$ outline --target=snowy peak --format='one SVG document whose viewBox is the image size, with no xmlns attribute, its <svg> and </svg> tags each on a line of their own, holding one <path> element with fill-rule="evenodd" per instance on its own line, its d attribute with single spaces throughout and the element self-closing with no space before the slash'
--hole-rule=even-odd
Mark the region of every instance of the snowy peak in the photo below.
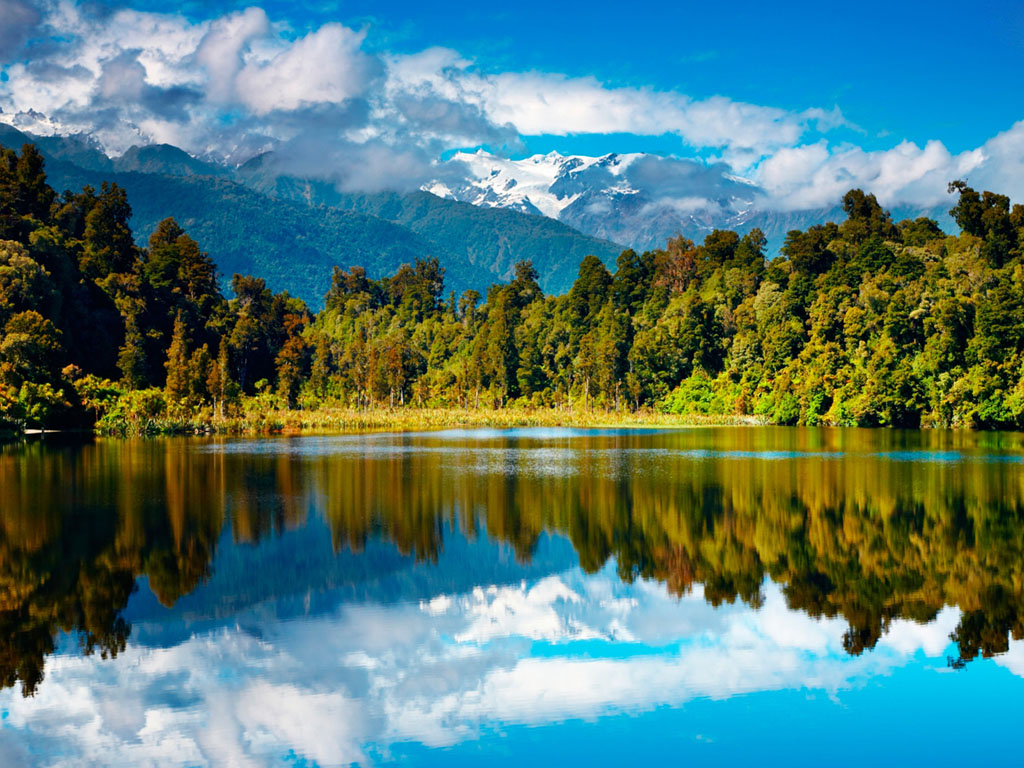
<svg viewBox="0 0 1024 768">
<path fill-rule="evenodd" d="M 564 156 L 557 152 L 536 155 L 517 160 L 502 158 L 478 149 L 475 153 L 458 152 L 449 162 L 454 166 L 461 164 L 469 173 L 462 184 L 438 182 L 423 187 L 435 194 L 489 207 L 505 207 L 558 219 L 563 211 L 579 199 L 581 195 L 600 189 L 613 194 L 627 194 L 636 192 L 619 178 L 632 161 L 641 155 L 623 155 L 611 154 L 600 157 Z"/>
<path fill-rule="evenodd" d="M 760 190 L 755 184 L 730 174 L 726 168 L 689 160 L 638 153 L 623 154 L 613 153 L 596 157 L 577 155 L 567 156 L 554 152 L 513 160 L 482 151 L 456 153 L 446 165 L 446 178 L 423 187 L 439 196 L 487 207 L 503 207 L 559 220 L 585 232 L 633 247 L 656 247 L 678 233 L 697 238 L 719 226 L 734 226 L 750 215 Z"/>
</svg>

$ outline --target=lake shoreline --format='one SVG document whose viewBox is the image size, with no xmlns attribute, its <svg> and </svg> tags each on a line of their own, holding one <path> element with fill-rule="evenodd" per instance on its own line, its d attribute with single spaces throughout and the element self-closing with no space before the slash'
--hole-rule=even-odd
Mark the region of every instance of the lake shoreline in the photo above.
<svg viewBox="0 0 1024 768">
<path fill-rule="evenodd" d="M 546 408 L 522 409 L 483 409 L 405 408 L 364 410 L 345 408 L 332 408 L 307 411 L 274 409 L 262 413 L 250 412 L 236 417 L 210 418 L 204 414 L 196 418 L 164 418 L 99 424 L 95 429 L 62 430 L 36 429 L 0 434 L 0 442 L 14 441 L 28 437 L 38 438 L 76 434 L 122 437 L 189 435 L 290 435 L 373 432 L 386 430 L 409 431 L 456 428 L 570 427 L 575 428 L 653 428 L 662 429 L 736 426 L 741 427 L 770 426 L 762 417 L 746 415 L 695 414 L 681 415 L 645 410 L 635 412 L 583 411 Z"/>
</svg>

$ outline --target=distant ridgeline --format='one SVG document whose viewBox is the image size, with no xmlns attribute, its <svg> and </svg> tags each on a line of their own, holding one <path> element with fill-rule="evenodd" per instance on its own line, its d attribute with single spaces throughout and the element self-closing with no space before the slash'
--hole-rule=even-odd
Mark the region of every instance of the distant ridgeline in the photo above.
<svg viewBox="0 0 1024 768">
<path fill-rule="evenodd" d="M 416 259 L 390 276 L 372 281 L 361 268 L 335 269 L 323 311 L 315 315 L 296 297 L 270 291 L 259 277 L 234 275 L 230 300 L 221 294 L 214 260 L 170 218 L 159 223 L 144 250 L 137 247 L 128 223 L 131 213 L 125 189 L 113 185 L 58 195 L 47 185 L 42 158 L 31 144 L 20 151 L 2 150 L 0 166 L 0 417 L 11 429 L 87 425 L 142 431 L 174 418 L 195 424 L 228 419 L 258 396 L 261 408 L 444 406 L 466 408 L 660 409 L 672 413 L 752 414 L 778 424 L 1024 427 L 1024 206 L 954 181 L 949 187 L 959 198 L 950 213 L 963 232 L 949 237 L 929 218 L 894 223 L 873 197 L 855 189 L 842 198 L 848 220 L 788 233 L 781 257 L 766 262 L 761 232 L 714 231 L 700 246 L 679 237 L 657 252 L 622 252 L 613 275 L 597 257 L 586 257 L 568 294 L 545 297 L 531 262 L 517 263 L 511 283 L 491 285 L 484 300 L 476 290 L 445 296 L 444 269 L 436 259 Z"/>
<path fill-rule="evenodd" d="M 621 580 L 656 579 L 679 596 L 700 587 L 707 602 L 761 604 L 766 577 L 781 585 L 789 608 L 815 616 L 842 617 L 849 625 L 842 642 L 851 655 L 874 647 L 895 619 L 929 622 L 947 605 L 960 608 L 952 666 L 1007 651 L 1010 637 L 1024 639 L 1024 534 L 1019 463 L 1000 462 L 979 473 L 943 462 L 903 462 L 898 477 L 875 461 L 815 461 L 794 472 L 791 463 L 749 457 L 720 462 L 701 461 L 681 475 L 645 473 L 643 451 L 615 453 L 599 439 L 576 441 L 571 472 L 480 471 L 478 452 L 387 451 L 339 461 L 336 455 L 223 454 L 176 450 L 159 441 L 103 441 L 56 451 L 39 442 L 0 450 L 0 688 L 20 683 L 25 695 L 35 692 L 58 631 L 78 633 L 83 650 L 113 656 L 124 650 L 132 629 L 121 615 L 139 575 L 168 608 L 208 580 L 219 543 L 251 543 L 306 524 L 311 513 L 325 518 L 335 549 L 360 552 L 369 541 L 382 540 L 416 561 L 440 561 L 448 536 L 472 535 L 485 525 L 488 537 L 511 545 L 520 561 L 528 564 L 544 531 L 568 536 L 585 571 L 598 571 L 613 557 Z M 243 571 L 246 560 L 224 557 L 204 602 L 189 604 L 190 622 L 223 617 L 226 605 L 241 611 L 262 601 L 361 588 L 370 577 L 354 558 L 318 558 L 306 553 L 290 562 L 284 580 L 272 564 Z M 434 574 L 435 589 L 450 589 L 452 568 L 464 573 L 469 564 L 451 560 Z M 680 451 L 703 443 L 692 432 L 671 437 Z M 640 438 L 625 436 L 619 447 L 638 447 Z M 1019 436 L 1004 448 L 1020 453 Z M 733 431 L 738 442 L 756 433 Z"/>
</svg>

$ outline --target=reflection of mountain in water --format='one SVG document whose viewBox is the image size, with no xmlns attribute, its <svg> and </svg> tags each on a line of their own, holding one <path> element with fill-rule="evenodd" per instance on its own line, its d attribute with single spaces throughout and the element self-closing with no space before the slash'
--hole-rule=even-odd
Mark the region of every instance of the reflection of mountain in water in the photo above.
<svg viewBox="0 0 1024 768">
<path fill-rule="evenodd" d="M 1023 637 L 1024 583 L 1024 466 L 1019 462 L 1020 436 L 754 429 L 661 433 L 513 434 L 276 439 L 228 444 L 196 441 L 102 442 L 79 446 L 7 448 L 0 455 L 0 676 L 7 687 L 20 680 L 25 694 L 34 692 L 58 631 L 75 632 L 85 651 L 113 655 L 124 649 L 133 622 L 146 642 L 167 643 L 194 629 L 259 609 L 283 617 L 328 609 L 347 599 L 416 600 L 564 569 L 572 559 L 563 542 L 569 539 L 583 568 L 591 573 L 613 558 L 621 580 L 655 579 L 682 595 L 700 583 L 705 601 L 761 604 L 766 576 L 781 585 L 788 607 L 815 616 L 841 616 L 849 625 L 843 646 L 854 655 L 874 646 L 895 618 L 930 622 L 946 604 L 960 607 L 961 619 L 953 634 L 962 660 L 1006 651 L 1009 636 Z M 139 576 L 153 593 L 142 590 L 125 610 Z"/>
</svg>

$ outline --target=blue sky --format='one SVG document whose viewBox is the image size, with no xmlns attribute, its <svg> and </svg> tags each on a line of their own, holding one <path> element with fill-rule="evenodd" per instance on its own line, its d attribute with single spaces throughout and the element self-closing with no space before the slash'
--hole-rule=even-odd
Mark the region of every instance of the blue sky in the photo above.
<svg viewBox="0 0 1024 768">
<path fill-rule="evenodd" d="M 405 2 L 264 3 L 137 0 L 134 5 L 82 3 L 71 0 L 0 0 L 0 15 L 15 20 L 0 30 L 0 120 L 32 132 L 91 133 L 114 155 L 134 144 L 169 142 L 196 154 L 236 161 L 273 148 L 302 174 L 323 173 L 346 189 L 412 188 L 460 171 L 445 161 L 454 150 L 480 147 L 513 158 L 554 150 L 567 153 L 647 152 L 695 159 L 758 184 L 768 207 L 795 209 L 829 205 L 853 185 L 874 191 L 885 204 L 945 205 L 945 183 L 956 177 L 1024 199 L 1024 105 L 1018 80 L 1024 68 L 1024 4 L 1014 2 L 934 3 L 862 2 L 852 6 L 805 2 L 653 3 L 611 4 L 526 0 L 509 5 Z"/>
<path fill-rule="evenodd" d="M 881 149 L 902 138 L 920 143 L 939 138 L 953 153 L 973 148 L 1024 117 L 1020 76 L 1024 69 L 1024 4 L 1010 0 L 981 0 L 968 4 L 946 0 L 928 3 L 867 0 L 845 8 L 822 2 L 765 3 L 752 0 L 732 0 L 728 3 L 635 1 L 628 4 L 566 1 L 521 0 L 515 4 L 350 1 L 338 3 L 260 2 L 271 18 L 288 20 L 297 31 L 307 31 L 331 20 L 369 29 L 368 46 L 410 54 L 435 45 L 453 48 L 492 71 L 541 69 L 576 76 L 593 75 L 606 84 L 680 90 L 698 99 L 721 94 L 737 100 L 794 110 L 836 105 L 860 130 L 846 136 L 866 148 Z M 678 142 L 618 135 L 606 139 L 590 137 L 547 138 L 530 142 L 544 152 L 550 143 L 571 152 L 634 151 L 681 151 Z M 251 6 L 251 2 L 180 3 L 183 13 L 198 20 Z M 134 7 L 167 11 L 167 2 L 142 2 Z"/>
</svg>

